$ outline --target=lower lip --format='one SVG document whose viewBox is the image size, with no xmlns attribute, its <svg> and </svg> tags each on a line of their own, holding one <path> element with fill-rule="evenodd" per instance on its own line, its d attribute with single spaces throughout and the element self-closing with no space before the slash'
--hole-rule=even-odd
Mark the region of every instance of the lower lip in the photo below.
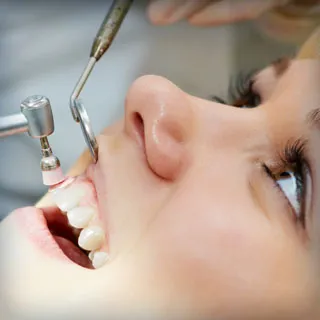
<svg viewBox="0 0 320 320">
<path fill-rule="evenodd" d="M 55 241 L 47 226 L 47 223 L 42 210 L 34 207 L 24 208 L 16 210 L 13 215 L 21 229 L 21 233 L 25 234 L 32 243 L 43 252 L 49 256 L 70 263 L 72 262 L 65 256 L 63 252 Z M 48 208 L 47 210 L 56 210 L 53 208 Z"/>
</svg>

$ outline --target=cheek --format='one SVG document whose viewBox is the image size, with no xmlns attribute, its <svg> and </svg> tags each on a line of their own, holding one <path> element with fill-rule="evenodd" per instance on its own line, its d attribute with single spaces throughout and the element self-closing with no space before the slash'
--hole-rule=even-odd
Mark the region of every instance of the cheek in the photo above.
<svg viewBox="0 0 320 320">
<path fill-rule="evenodd" d="M 100 133 L 103 135 L 110 135 L 120 133 L 124 125 L 124 120 L 122 119 L 107 127 Z"/>
<path fill-rule="evenodd" d="M 302 278 L 301 265 L 298 261 L 305 261 L 305 257 L 294 247 L 289 239 L 266 219 L 263 213 L 243 202 L 234 206 L 230 200 L 225 202 L 217 200 L 215 205 L 211 202 L 194 201 L 203 197 L 199 194 L 188 195 L 181 195 L 181 199 L 176 198 L 158 214 L 158 218 L 150 228 L 150 232 L 146 241 L 150 247 L 149 252 L 154 252 L 154 268 L 158 274 L 163 276 L 163 282 L 172 286 L 179 291 L 178 295 L 197 301 L 204 307 L 212 306 L 216 303 L 229 305 L 231 302 L 235 307 L 239 304 L 251 306 L 264 300 L 264 305 L 282 303 L 288 292 L 300 292 Z M 300 299 L 300 294 L 298 298 L 294 299 L 295 303 Z"/>
<path fill-rule="evenodd" d="M 263 250 L 268 256 L 273 254 L 274 236 L 272 229 L 261 216 L 261 213 L 257 212 L 258 216 L 254 216 L 254 213 L 247 212 L 245 208 L 239 208 L 240 204 L 236 210 L 228 205 L 223 206 L 221 205 L 215 206 L 196 203 L 192 203 L 192 201 L 184 201 L 180 206 L 172 203 L 172 207 L 167 207 L 165 212 L 161 212 L 160 216 L 155 227 L 161 240 L 157 242 L 161 245 L 160 251 L 165 255 L 170 255 L 170 259 L 172 259 L 183 264 L 190 272 L 203 270 L 202 276 L 206 276 L 214 274 L 218 269 L 220 273 L 229 273 L 232 271 L 235 275 L 239 271 L 243 275 L 249 271 L 251 279 L 256 272 L 261 272 L 261 267 L 258 271 L 254 271 L 253 265 L 261 263 L 261 257 L 256 259 L 258 251 Z M 266 264 L 260 266 L 265 268 Z"/>
</svg>

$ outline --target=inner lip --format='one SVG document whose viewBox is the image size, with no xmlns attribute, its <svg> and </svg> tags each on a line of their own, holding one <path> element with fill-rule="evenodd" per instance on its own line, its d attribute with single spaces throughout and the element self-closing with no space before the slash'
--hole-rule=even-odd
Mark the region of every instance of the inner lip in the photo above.
<svg viewBox="0 0 320 320">
<path fill-rule="evenodd" d="M 84 250 L 78 246 L 78 237 L 80 230 L 75 228 L 70 225 L 66 216 L 61 212 L 59 208 L 56 207 L 51 209 L 53 210 L 43 212 L 43 215 L 46 220 L 47 225 L 48 229 L 56 243 L 66 256 L 68 258 L 75 263 L 84 268 L 93 269 L 92 264 L 88 256 L 88 252 Z"/>
</svg>

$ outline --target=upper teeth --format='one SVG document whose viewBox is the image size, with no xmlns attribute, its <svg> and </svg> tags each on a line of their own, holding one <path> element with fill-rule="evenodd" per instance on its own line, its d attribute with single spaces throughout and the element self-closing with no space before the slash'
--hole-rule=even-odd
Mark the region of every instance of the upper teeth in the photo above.
<svg viewBox="0 0 320 320">
<path fill-rule="evenodd" d="M 74 208 L 79 204 L 85 193 L 85 192 L 84 188 L 72 186 L 69 187 L 65 189 L 59 189 L 52 193 L 53 202 L 54 201 L 61 211 L 66 212 Z"/>
<path fill-rule="evenodd" d="M 80 247 L 84 249 L 89 251 L 98 249 L 102 246 L 104 239 L 104 233 L 103 229 L 98 226 L 92 226 L 85 228 L 82 230 L 78 239 L 78 243 Z"/>
<path fill-rule="evenodd" d="M 88 255 L 89 259 L 92 261 L 94 257 L 94 255 L 96 251 L 90 251 Z"/>
<path fill-rule="evenodd" d="M 104 231 L 101 227 L 94 225 L 89 225 L 90 221 L 94 220 L 94 217 L 97 213 L 93 207 L 87 206 L 79 206 L 79 204 L 86 192 L 86 189 L 82 186 L 71 186 L 64 189 L 55 190 L 52 194 L 54 201 L 61 211 L 66 212 L 67 217 L 70 225 L 75 228 L 74 231 L 78 230 L 79 234 L 78 241 L 78 245 L 85 250 L 90 251 L 89 256 L 90 259 L 94 268 L 99 268 L 106 263 L 109 258 L 108 254 L 99 250 L 102 246 L 105 239 Z M 80 229 L 82 229 L 80 233 Z"/>
<path fill-rule="evenodd" d="M 76 228 L 85 228 L 89 223 L 91 219 L 95 213 L 95 210 L 91 207 L 77 207 L 75 208 L 70 210 L 67 214 L 68 220 L 71 226 L 75 227 Z"/>
<path fill-rule="evenodd" d="M 99 268 L 101 267 L 108 261 L 109 257 L 107 253 L 101 251 L 97 251 L 93 253 L 92 262 L 93 267 L 95 268 Z"/>
</svg>

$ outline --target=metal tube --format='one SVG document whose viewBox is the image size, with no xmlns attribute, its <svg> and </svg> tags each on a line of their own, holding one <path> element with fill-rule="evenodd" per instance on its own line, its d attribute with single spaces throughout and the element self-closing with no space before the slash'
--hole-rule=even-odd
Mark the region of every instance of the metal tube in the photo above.
<svg viewBox="0 0 320 320">
<path fill-rule="evenodd" d="M 94 40 L 91 50 L 90 56 L 95 58 L 97 62 L 108 49 L 112 43 L 133 1 L 134 0 L 115 0 L 112 5 L 107 15 L 103 21 L 97 34 Z"/>
<path fill-rule="evenodd" d="M 74 89 L 70 99 L 70 106 L 74 120 L 78 123 L 80 119 L 79 119 L 75 110 L 75 101 L 79 96 L 89 76 L 95 65 L 96 61 L 96 59 L 94 58 L 90 58 L 90 59 L 80 78 L 77 83 Z"/>
<path fill-rule="evenodd" d="M 40 141 L 42 156 L 44 157 L 48 157 L 52 155 L 52 150 L 51 148 L 47 137 L 43 137 L 39 139 L 41 140 Z"/>
<path fill-rule="evenodd" d="M 17 134 L 24 133 L 28 131 L 28 122 L 26 118 L 23 114 L 19 113 L 20 114 L 15 114 L 7 116 L 1 117 L 0 118 L 0 138 L 9 136 Z"/>
</svg>

